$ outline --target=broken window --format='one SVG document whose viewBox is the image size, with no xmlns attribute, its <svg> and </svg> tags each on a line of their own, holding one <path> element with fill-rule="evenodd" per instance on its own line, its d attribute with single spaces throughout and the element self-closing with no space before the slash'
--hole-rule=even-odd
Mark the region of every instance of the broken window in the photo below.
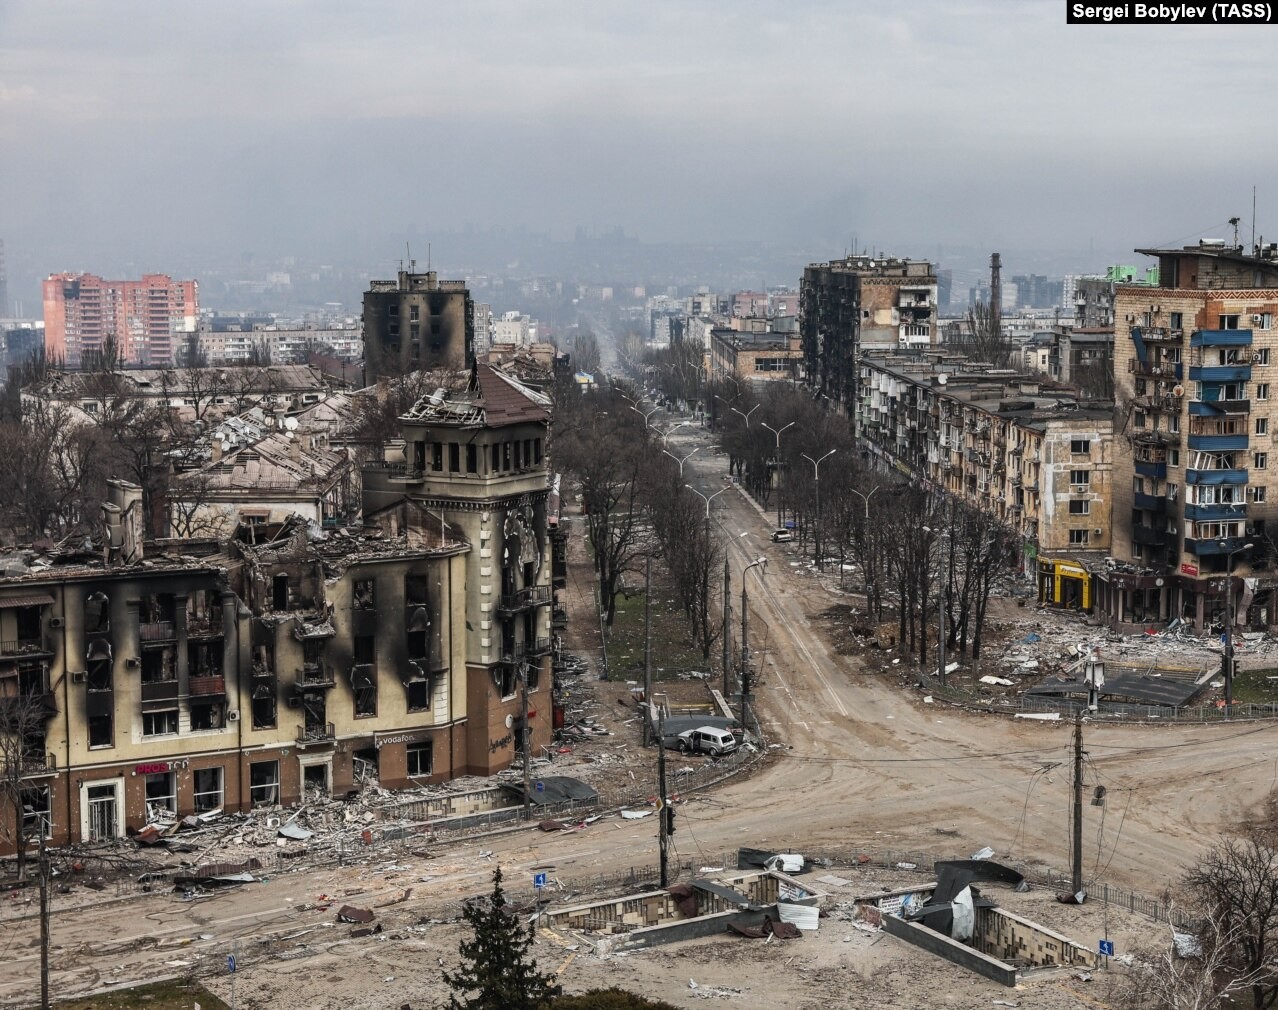
<svg viewBox="0 0 1278 1010">
<path fill-rule="evenodd" d="M 502 699 L 510 698 L 514 696 L 516 690 L 517 674 L 514 664 L 504 663 L 499 666 L 499 681 Z"/>
<path fill-rule="evenodd" d="M 90 643 L 86 659 L 88 687 L 89 691 L 109 691 L 113 690 L 112 660 L 110 644 L 102 640 L 95 640 Z"/>
<path fill-rule="evenodd" d="M 409 711 L 428 711 L 431 706 L 430 684 L 425 680 L 408 682 L 407 687 L 408 707 Z"/>
<path fill-rule="evenodd" d="M 278 804 L 280 800 L 279 761 L 250 762 L 250 798 L 253 806 Z"/>
<path fill-rule="evenodd" d="M 273 685 L 261 684 L 255 687 L 251 706 L 252 716 L 252 728 L 256 730 L 276 728 L 277 718 L 276 712 L 277 704 Z"/>
<path fill-rule="evenodd" d="M 46 786 L 24 788 L 20 794 L 20 802 L 22 810 L 24 837 L 28 839 L 39 838 L 41 831 L 46 839 L 52 837 L 51 790 Z"/>
<path fill-rule="evenodd" d="M 474 474 L 478 472 L 478 457 L 477 446 L 473 444 L 466 445 L 466 472 L 470 474 Z"/>
<path fill-rule="evenodd" d="M 225 710 L 223 702 L 199 703 L 192 702 L 190 710 L 190 727 L 192 731 L 203 730 L 214 730 L 223 728 L 225 724 Z"/>
<path fill-rule="evenodd" d="M 272 581 L 272 608 L 276 610 L 288 610 L 289 594 L 288 576 L 284 574 L 276 574 Z"/>
<path fill-rule="evenodd" d="M 95 592 L 86 599 L 85 606 L 85 630 L 90 633 L 100 633 L 109 631 L 110 624 L 109 603 L 108 597 L 103 592 Z"/>
<path fill-rule="evenodd" d="M 173 650 L 171 646 L 158 649 L 146 649 L 142 651 L 140 683 L 151 684 L 173 681 L 176 677 Z"/>
<path fill-rule="evenodd" d="M 432 470 L 436 472 L 442 471 L 443 467 L 443 447 L 442 443 L 433 443 L 431 446 Z"/>
<path fill-rule="evenodd" d="M 427 777 L 431 775 L 433 770 L 433 745 L 431 740 L 418 744 L 411 744 L 406 747 L 407 773 L 409 777 Z"/>
<path fill-rule="evenodd" d="M 113 746 L 113 723 L 111 715 L 99 715 L 88 717 L 89 743 L 89 748 L 108 748 Z"/>
<path fill-rule="evenodd" d="M 460 444 L 454 442 L 448 444 L 449 470 L 450 473 L 459 473 L 461 469 L 460 464 Z"/>
<path fill-rule="evenodd" d="M 377 683 L 375 669 L 371 666 L 357 666 L 353 675 L 353 685 L 355 697 L 354 714 L 360 718 L 377 716 Z"/>
<path fill-rule="evenodd" d="M 1090 508 L 1090 500 L 1086 499 L 1074 499 L 1069 502 L 1069 514 L 1076 515 L 1085 515 L 1089 514 Z"/>
<path fill-rule="evenodd" d="M 1071 439 L 1071 445 L 1070 452 L 1075 455 L 1090 454 L 1090 439 Z"/>
<path fill-rule="evenodd" d="M 374 580 L 370 579 L 355 580 L 353 594 L 353 608 L 359 610 L 370 610 L 375 609 L 374 596 Z"/>
<path fill-rule="evenodd" d="M 164 772 L 145 775 L 145 794 L 146 814 L 148 821 L 176 818 L 177 812 L 176 775 L 172 772 Z"/>
<path fill-rule="evenodd" d="M 178 733 L 178 709 L 168 709 L 159 711 L 142 713 L 142 735 L 146 737 L 166 735 L 174 735 Z"/>
<path fill-rule="evenodd" d="M 204 769 L 196 769 L 193 773 L 194 810 L 197 814 L 214 810 L 222 807 L 224 791 L 223 769 L 219 767 Z"/>
<path fill-rule="evenodd" d="M 221 676 L 223 672 L 223 642 L 219 639 L 208 641 L 193 641 L 188 644 L 188 652 L 189 672 L 192 677 L 206 677 Z"/>
</svg>

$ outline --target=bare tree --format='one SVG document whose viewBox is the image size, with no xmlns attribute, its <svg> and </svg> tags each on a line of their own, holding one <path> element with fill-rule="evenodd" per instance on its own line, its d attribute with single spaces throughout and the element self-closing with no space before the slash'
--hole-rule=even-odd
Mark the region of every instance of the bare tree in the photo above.
<svg viewBox="0 0 1278 1010">
<path fill-rule="evenodd" d="M 18 879 L 25 879 L 27 850 L 34 833 L 44 827 L 35 806 L 41 787 L 30 778 L 32 772 L 43 772 L 47 766 L 44 744 L 46 726 L 50 713 L 43 679 L 44 669 L 40 665 L 41 683 L 28 682 L 21 677 L 5 679 L 11 687 L 0 691 L 0 824 L 0 832 L 16 851 Z"/>
<path fill-rule="evenodd" d="M 1246 980 L 1252 1006 L 1258 1010 L 1274 1006 L 1278 999 L 1278 965 L 1274 962 L 1278 947 L 1278 850 L 1263 830 L 1248 827 L 1241 835 L 1223 837 L 1185 875 L 1185 886 L 1192 897 L 1218 927 L 1222 943 L 1218 956 L 1223 974 Z"/>
<path fill-rule="evenodd" d="M 1111 1002 L 1125 1010 L 1217 1010 L 1225 1006 L 1234 1006 L 1251 988 L 1256 978 L 1254 973 L 1238 974 L 1230 965 L 1227 953 L 1240 939 L 1216 918 L 1208 917 L 1199 931 L 1191 937 L 1178 933 L 1174 926 L 1169 926 L 1170 938 L 1166 945 L 1151 951 L 1137 951 L 1130 971 L 1116 977 Z"/>
<path fill-rule="evenodd" d="M 966 315 L 963 337 L 964 348 L 974 360 L 988 362 L 997 367 L 1006 367 L 1010 360 L 1014 349 L 1012 341 L 1002 329 L 997 318 L 987 303 L 977 301 Z"/>
</svg>

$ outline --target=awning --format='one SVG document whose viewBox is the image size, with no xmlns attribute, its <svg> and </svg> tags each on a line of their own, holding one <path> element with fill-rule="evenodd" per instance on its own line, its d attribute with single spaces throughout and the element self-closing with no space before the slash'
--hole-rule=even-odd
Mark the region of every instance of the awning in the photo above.
<svg viewBox="0 0 1278 1010">
<path fill-rule="evenodd" d="M 44 593 L 36 593 L 6 597 L 0 597 L 0 609 L 51 605 L 55 602 L 51 595 Z"/>
</svg>

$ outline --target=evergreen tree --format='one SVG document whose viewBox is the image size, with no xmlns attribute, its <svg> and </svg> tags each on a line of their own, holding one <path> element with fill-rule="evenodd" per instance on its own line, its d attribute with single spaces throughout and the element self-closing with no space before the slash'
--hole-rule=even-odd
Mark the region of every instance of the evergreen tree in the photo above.
<svg viewBox="0 0 1278 1010">
<path fill-rule="evenodd" d="M 462 963 L 455 973 L 444 972 L 444 980 L 455 993 L 450 997 L 449 1010 L 543 1010 L 562 991 L 552 975 L 538 973 L 536 961 L 527 957 L 533 941 L 533 929 L 521 924 L 516 915 L 508 910 L 501 884 L 502 871 L 498 867 L 493 874 L 493 890 L 488 902 L 476 902 L 465 907 L 463 917 L 473 930 L 473 937 L 460 943 L 459 947 Z"/>
</svg>

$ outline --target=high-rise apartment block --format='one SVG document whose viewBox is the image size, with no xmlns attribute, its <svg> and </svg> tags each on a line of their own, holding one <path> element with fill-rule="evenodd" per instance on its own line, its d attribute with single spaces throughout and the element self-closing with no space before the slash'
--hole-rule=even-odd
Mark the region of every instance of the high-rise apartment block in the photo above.
<svg viewBox="0 0 1278 1010">
<path fill-rule="evenodd" d="M 1278 621 L 1273 539 L 1278 527 L 1274 504 L 1278 497 L 1278 412 L 1270 408 L 1278 381 L 1278 245 L 1245 249 L 1209 240 L 1181 248 L 1139 250 L 1158 259 L 1156 285 L 1120 284 L 1115 291 L 1114 563 L 1097 574 L 1099 604 L 1112 623 L 1136 626 L 1179 618 L 1199 628 L 1227 620 L 1231 598 L 1237 625 L 1263 628 Z"/>
<path fill-rule="evenodd" d="M 857 373 L 855 363 L 863 353 L 923 349 L 937 343 L 937 278 L 933 265 L 928 261 L 851 256 L 841 260 L 806 267 L 801 285 L 801 332 L 806 372 L 810 381 L 832 402 L 848 410 L 856 398 Z"/>
<path fill-rule="evenodd" d="M 127 364 L 170 366 L 187 335 L 196 331 L 198 312 L 198 283 L 194 281 L 175 281 L 163 274 L 147 274 L 137 281 L 111 281 L 92 274 L 61 273 L 49 276 L 43 283 L 46 353 L 63 358 L 69 366 L 80 366 L 113 341 L 120 360 Z"/>
<path fill-rule="evenodd" d="M 435 272 L 417 273 L 400 270 L 396 280 L 372 281 L 363 301 L 365 379 L 371 383 L 380 377 L 401 375 L 412 370 L 469 367 L 474 361 L 474 319 L 471 297 L 464 281 L 440 281 Z"/>
</svg>

